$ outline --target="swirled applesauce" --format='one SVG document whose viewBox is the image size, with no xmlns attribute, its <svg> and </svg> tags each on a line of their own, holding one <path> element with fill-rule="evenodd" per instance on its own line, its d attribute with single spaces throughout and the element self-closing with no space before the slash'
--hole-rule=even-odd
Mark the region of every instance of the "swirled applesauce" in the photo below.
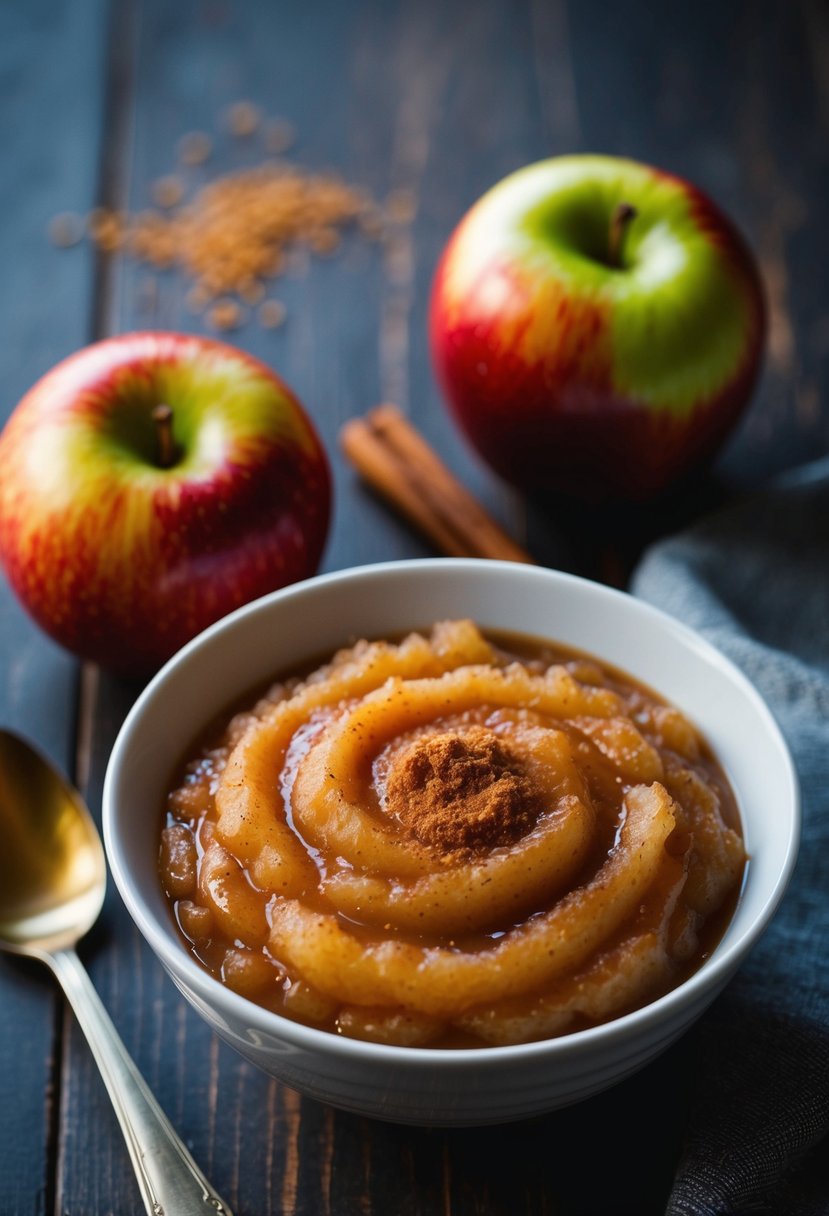
<svg viewBox="0 0 829 1216">
<path fill-rule="evenodd" d="M 472 621 L 460 619 L 396 641 L 360 641 L 309 673 L 282 679 L 251 707 L 235 713 L 195 747 L 169 794 L 160 850 L 161 880 L 191 951 L 221 983 L 276 1012 L 334 1033 L 391 1044 L 455 1047 L 511 1044 L 559 1035 L 604 1022 L 643 1005 L 681 982 L 710 952 L 733 909 L 746 861 L 735 803 L 725 775 L 694 726 L 678 711 L 620 672 L 554 645 L 506 634 L 484 635 Z"/>
</svg>

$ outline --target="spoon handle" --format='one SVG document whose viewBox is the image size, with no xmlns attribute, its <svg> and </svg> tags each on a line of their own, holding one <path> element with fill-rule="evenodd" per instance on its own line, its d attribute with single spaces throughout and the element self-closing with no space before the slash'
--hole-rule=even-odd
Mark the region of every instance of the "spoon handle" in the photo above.
<svg viewBox="0 0 829 1216">
<path fill-rule="evenodd" d="M 211 1186 L 170 1124 L 124 1046 L 89 977 L 74 950 L 64 948 L 45 957 L 60 982 L 91 1048 L 107 1088 L 125 1137 L 147 1213 L 158 1216 L 232 1216 L 231 1210 Z"/>
</svg>

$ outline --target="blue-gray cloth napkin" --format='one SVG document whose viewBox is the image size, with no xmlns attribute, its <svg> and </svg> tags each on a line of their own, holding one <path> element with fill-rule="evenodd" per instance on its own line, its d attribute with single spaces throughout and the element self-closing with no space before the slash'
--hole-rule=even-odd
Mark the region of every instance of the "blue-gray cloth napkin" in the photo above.
<svg viewBox="0 0 829 1216">
<path fill-rule="evenodd" d="M 667 1211 L 670 1216 L 725 1216 L 732 1213 L 766 1213 L 770 1216 L 825 1216 L 829 1211 L 829 458 L 786 475 L 765 491 L 718 514 L 648 552 L 634 577 L 632 591 L 694 627 L 743 669 L 772 708 L 792 750 L 802 786 L 804 822 L 800 856 L 790 887 L 772 924 L 733 983 L 705 1016 L 698 1035 L 699 1055 L 690 1123 Z"/>
</svg>

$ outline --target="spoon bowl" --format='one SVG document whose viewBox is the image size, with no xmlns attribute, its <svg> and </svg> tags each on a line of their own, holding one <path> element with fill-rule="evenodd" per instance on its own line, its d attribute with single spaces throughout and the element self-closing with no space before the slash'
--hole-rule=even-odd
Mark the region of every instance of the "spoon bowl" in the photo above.
<svg viewBox="0 0 829 1216">
<path fill-rule="evenodd" d="M 233 1216 L 228 1207 L 212 1188 L 169 1123 L 125 1049 L 73 947 L 91 927 L 101 910 L 106 886 L 106 868 L 103 848 L 95 824 L 79 793 L 22 737 L 0 728 L 0 939 L 0 949 L 37 958 L 48 964 L 61 983 L 91 1047 L 121 1123 L 147 1213 L 169 1216 Z"/>
<path fill-rule="evenodd" d="M 106 885 L 106 866 L 100 838 L 90 815 L 80 796 L 23 738 L 0 729 L 0 832 L 5 846 L 0 852 L 0 945 L 8 950 L 41 958 L 44 952 L 72 946 L 91 928 L 102 907 Z"/>
</svg>

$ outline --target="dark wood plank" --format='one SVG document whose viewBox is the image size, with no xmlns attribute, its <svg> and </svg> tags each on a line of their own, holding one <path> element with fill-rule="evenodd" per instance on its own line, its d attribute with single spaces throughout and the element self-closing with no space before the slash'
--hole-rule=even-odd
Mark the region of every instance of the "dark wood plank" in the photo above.
<svg viewBox="0 0 829 1216">
<path fill-rule="evenodd" d="M 101 88 L 105 50 L 105 4 L 100 0 L 82 0 L 74 4 L 37 0 L 26 4 L 0 7 L 0 78 L 3 95 L 3 172 L 0 181 L 0 247 L 3 269 L 0 286 L 3 340 L 0 344 L 0 423 L 5 421 L 19 398 L 52 364 L 88 340 L 93 291 L 93 260 L 87 248 L 58 253 L 47 240 L 47 224 L 55 213 L 72 208 L 83 212 L 93 203 L 100 150 Z M 3 1099 L 0 1105 L 0 1211 L 9 1215 L 50 1211 L 54 1201 L 53 1179 L 63 1003 L 45 968 L 4 960 L 0 964 L 0 1073 Z M 30 737 L 66 771 L 72 772 L 76 683 L 76 664 L 36 630 L 0 579 L 0 722 Z"/>
<path fill-rule="evenodd" d="M 668 4 L 654 21 L 650 7 L 489 0 L 485 3 L 318 3 L 287 14 L 282 6 L 225 7 L 206 3 L 139 0 L 119 8 L 103 191 L 109 204 L 146 205 L 153 180 L 173 169 L 176 141 L 187 130 L 210 130 L 217 150 L 204 175 L 255 162 L 258 152 L 221 134 L 218 118 L 227 104 L 245 95 L 298 127 L 297 159 L 310 168 L 333 167 L 382 198 L 392 190 L 409 192 L 415 214 L 382 249 L 351 240 L 340 256 L 277 284 L 289 314 L 284 330 L 264 333 L 251 324 L 229 338 L 276 366 L 312 411 L 333 458 L 338 506 L 325 563 L 327 569 L 428 552 L 359 487 L 337 454 L 336 436 L 343 419 L 389 397 L 406 408 L 453 468 L 517 534 L 526 529 L 539 560 L 614 576 L 596 538 L 601 516 L 576 529 L 571 514 L 523 504 L 483 469 L 454 432 L 430 374 L 425 334 L 429 284 L 442 244 L 463 212 L 488 185 L 526 160 L 578 148 L 623 152 L 684 172 L 716 195 L 755 240 L 778 291 L 772 368 L 749 418 L 720 463 L 723 478 L 738 485 L 826 446 L 827 411 L 809 403 L 826 398 L 826 323 L 820 276 L 826 237 L 817 220 L 825 209 L 826 103 L 819 69 L 826 46 L 825 14 L 816 3 L 799 9 L 698 6 L 689 15 Z M 327 1110 L 270 1081 L 214 1039 L 164 976 L 112 893 L 104 917 L 86 952 L 93 978 L 137 1062 L 199 1161 L 239 1212 L 421 1214 L 647 1212 L 660 1210 L 677 1145 L 692 1038 L 630 1082 L 578 1108 L 514 1128 L 452 1133 L 389 1127 Z M 58 1211 L 138 1211 L 137 1191 L 115 1121 L 85 1048 L 70 1020 L 62 1045 Z M 201 332 L 205 324 L 185 310 L 186 285 L 175 275 L 157 276 L 119 259 L 101 268 L 96 304 L 87 288 L 84 317 L 94 312 L 98 334 L 150 325 Z M 111 742 L 138 689 L 89 672 L 80 716 L 83 784 L 96 814 Z M 56 670 L 71 691 L 75 667 L 54 651 L 46 678 L 17 694 L 33 727 L 66 742 L 53 707 Z M 687 502 L 669 519 L 644 516 L 617 524 L 608 555 L 624 547 L 623 528 L 637 526 L 637 544 L 696 507 Z M 793 204 L 770 220 L 769 199 L 787 172 L 806 217 Z M 43 1082 L 28 1062 L 11 1063 L 9 1076 Z M 641 1143 L 653 1146 L 654 1169 L 641 1169 Z M 87 140 L 101 118 L 99 109 L 83 118 Z M 94 167 L 80 163 L 77 180 L 90 188 Z M 797 412 L 785 407 L 792 380 L 799 386 Z M 16 688 L 9 645 L 6 696 Z M 67 275 L 77 251 L 54 263 Z M 65 28 L 55 35 L 62 46 L 75 47 Z M 43 1083 L 36 1091 L 42 1140 Z M 806 287 L 793 303 L 794 272 Z M 15 640 L 32 627 L 15 624 Z M 99 62 L 90 78 L 105 79 Z"/>
</svg>

